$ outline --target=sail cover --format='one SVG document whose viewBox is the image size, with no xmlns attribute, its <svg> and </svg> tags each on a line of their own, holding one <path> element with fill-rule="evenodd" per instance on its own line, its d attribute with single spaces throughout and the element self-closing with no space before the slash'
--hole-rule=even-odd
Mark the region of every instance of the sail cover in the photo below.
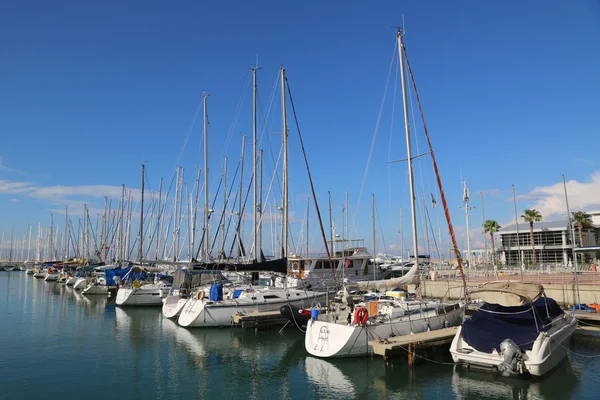
<svg viewBox="0 0 600 400">
<path fill-rule="evenodd" d="M 499 304 L 503 306 L 510 307 L 525 305 L 535 301 L 542 296 L 544 290 L 542 285 L 534 283 L 507 281 L 497 281 L 493 282 L 487 282 L 471 291 L 471 296 L 481 299 L 487 303 Z"/>
<path fill-rule="evenodd" d="M 380 290 L 391 289 L 405 285 L 414 284 L 419 284 L 420 278 L 418 272 L 418 263 L 414 263 L 410 270 L 406 274 L 401 277 L 382 280 L 365 281 L 361 281 L 355 282 L 359 289 L 369 289 Z"/>
</svg>

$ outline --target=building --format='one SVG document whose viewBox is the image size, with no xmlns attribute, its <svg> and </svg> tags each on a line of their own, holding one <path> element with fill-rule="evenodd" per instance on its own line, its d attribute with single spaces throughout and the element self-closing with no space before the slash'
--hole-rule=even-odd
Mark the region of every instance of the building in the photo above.
<svg viewBox="0 0 600 400">
<path fill-rule="evenodd" d="M 533 263 L 533 251 L 535 251 L 537 263 L 542 264 L 560 264 L 567 265 L 572 259 L 572 236 L 568 226 L 568 221 L 543 222 L 534 223 L 534 246 L 531 245 L 530 232 L 530 227 L 528 223 L 518 223 L 518 230 L 515 224 L 501 228 L 497 234 L 500 238 L 498 251 L 503 264 L 518 265 L 520 260 L 527 265 Z M 583 247 L 597 246 L 599 229 L 595 226 L 589 228 L 585 228 L 583 232 Z M 580 247 L 577 227 L 575 229 L 575 245 Z M 592 255 L 586 254 L 587 258 Z"/>
</svg>

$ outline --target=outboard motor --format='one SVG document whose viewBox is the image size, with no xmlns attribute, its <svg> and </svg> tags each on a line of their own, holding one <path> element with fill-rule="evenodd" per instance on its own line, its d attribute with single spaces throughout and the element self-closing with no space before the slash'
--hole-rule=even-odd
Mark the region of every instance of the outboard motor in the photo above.
<svg viewBox="0 0 600 400">
<path fill-rule="evenodd" d="M 505 339 L 500 345 L 501 353 L 504 357 L 504 361 L 498 365 L 498 369 L 503 376 L 507 377 L 517 375 L 522 372 L 522 364 L 524 357 L 523 353 L 519 347 L 510 339 Z"/>
</svg>

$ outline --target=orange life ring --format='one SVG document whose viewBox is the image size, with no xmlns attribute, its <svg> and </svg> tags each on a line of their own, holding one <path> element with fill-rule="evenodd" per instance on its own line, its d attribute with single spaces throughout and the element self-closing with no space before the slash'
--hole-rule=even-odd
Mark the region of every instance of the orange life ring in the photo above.
<svg viewBox="0 0 600 400">
<path fill-rule="evenodd" d="M 369 318 L 368 312 L 366 308 L 364 307 L 359 307 L 355 310 L 354 315 L 354 323 L 357 325 L 366 325 Z"/>
<path fill-rule="evenodd" d="M 196 295 L 196 299 L 198 300 L 202 300 L 204 297 L 204 292 L 203 290 L 199 290 Z"/>
</svg>

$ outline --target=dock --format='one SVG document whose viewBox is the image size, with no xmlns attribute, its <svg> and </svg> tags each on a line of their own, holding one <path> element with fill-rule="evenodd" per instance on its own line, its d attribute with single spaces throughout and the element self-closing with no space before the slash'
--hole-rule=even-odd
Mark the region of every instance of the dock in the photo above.
<svg viewBox="0 0 600 400">
<path fill-rule="evenodd" d="M 574 314 L 575 318 L 579 321 L 586 323 L 588 323 L 600 325 L 600 313 L 593 312 L 579 311 L 575 311 Z"/>
<path fill-rule="evenodd" d="M 430 350 L 433 350 L 441 346 L 450 344 L 456 334 L 458 327 L 452 327 L 420 333 L 409 335 L 398 336 L 380 340 L 370 341 L 368 345 L 372 347 L 374 354 L 379 355 L 386 359 L 391 356 L 403 353 L 406 353 L 408 357 L 408 364 L 413 365 L 417 356 Z"/>
<path fill-rule="evenodd" d="M 245 314 L 236 314 L 232 316 L 232 325 L 244 328 L 267 329 L 283 325 L 289 320 L 280 314 L 280 310 L 275 311 L 258 312 Z"/>
</svg>

